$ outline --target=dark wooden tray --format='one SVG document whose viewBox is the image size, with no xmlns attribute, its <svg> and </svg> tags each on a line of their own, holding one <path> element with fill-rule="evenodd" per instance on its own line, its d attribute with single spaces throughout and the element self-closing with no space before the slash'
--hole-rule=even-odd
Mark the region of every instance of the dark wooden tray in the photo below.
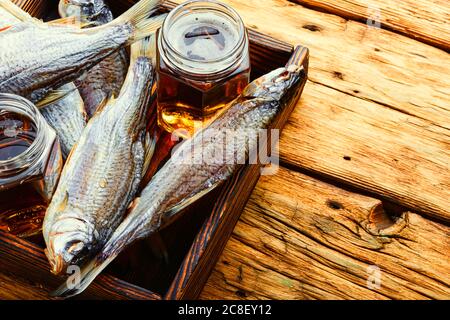
<svg viewBox="0 0 450 320">
<path fill-rule="evenodd" d="M 248 165 L 242 167 L 226 184 L 203 199 L 192 205 L 178 221 L 158 234 L 155 239 L 150 238 L 137 243 L 120 255 L 116 261 L 82 294 L 76 298 L 89 299 L 196 299 L 200 293 L 233 230 L 248 199 L 259 178 L 261 168 L 257 165 Z M 29 297 L 28 290 L 36 291 L 34 295 L 44 299 L 49 298 L 48 294 L 65 280 L 50 273 L 48 263 L 43 252 L 42 239 L 38 238 L 27 241 L 0 231 L 0 272 L 27 285 L 17 287 L 18 296 Z M 293 46 L 249 29 L 253 79 L 287 63 L 293 51 Z M 56 9 L 57 0 L 40 1 L 42 6 L 29 6 L 28 3 L 37 3 L 33 0 L 14 0 L 20 5 L 29 9 L 30 13 L 40 18 Z M 303 90 L 306 80 L 306 76 L 295 98 L 274 123 L 273 128 L 282 129 L 295 106 Z M 168 263 L 152 253 L 152 242 L 158 240 L 164 243 L 168 252 Z M 137 1 L 129 0 L 110 1 L 113 11 L 117 14 L 124 11 Z M 307 48 L 302 48 L 303 62 L 306 72 L 308 69 L 309 53 Z M 176 4 L 167 1 L 164 9 L 171 10 Z"/>
</svg>

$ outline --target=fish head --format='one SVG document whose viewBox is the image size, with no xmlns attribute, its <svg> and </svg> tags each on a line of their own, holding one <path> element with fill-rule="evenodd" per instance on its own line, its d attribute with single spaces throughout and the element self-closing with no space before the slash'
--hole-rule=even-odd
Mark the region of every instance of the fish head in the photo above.
<svg viewBox="0 0 450 320">
<path fill-rule="evenodd" d="M 60 274 L 66 271 L 69 266 L 74 265 L 78 265 L 86 259 L 91 249 L 96 237 L 95 237 L 91 223 L 83 219 L 81 210 L 74 210 L 59 215 L 57 220 L 51 225 L 50 230 L 44 229 L 44 235 L 47 244 L 47 248 L 45 252 L 49 261 L 54 274 Z"/>
<path fill-rule="evenodd" d="M 243 93 L 244 98 L 259 98 L 269 100 L 276 100 L 281 101 L 286 96 L 290 95 L 299 85 L 304 74 L 304 70 L 303 66 L 291 65 L 290 66 L 279 68 L 255 80 L 247 86 Z"/>
<path fill-rule="evenodd" d="M 60 0 L 59 7 L 59 12 L 61 17 L 65 17 L 74 16 L 80 18 L 80 21 L 84 23 L 91 22 L 95 23 L 102 24 L 112 21 L 113 17 L 109 7 L 105 4 L 104 0 Z"/>
</svg>

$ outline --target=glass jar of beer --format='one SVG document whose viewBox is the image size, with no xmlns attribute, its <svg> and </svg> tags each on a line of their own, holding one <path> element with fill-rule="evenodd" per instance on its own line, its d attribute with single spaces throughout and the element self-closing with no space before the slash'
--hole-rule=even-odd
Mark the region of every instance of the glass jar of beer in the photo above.
<svg viewBox="0 0 450 320">
<path fill-rule="evenodd" d="M 250 73 L 249 44 L 247 31 L 240 17 L 235 10 L 224 4 L 213 1 L 189 1 L 179 6 L 170 12 L 157 35 L 158 107 L 158 123 L 168 131 L 186 132 L 187 136 L 191 135 L 196 127 L 200 126 L 230 101 L 237 97 L 249 83 Z"/>
<path fill-rule="evenodd" d="M 36 107 L 29 101 L 21 97 L 10 94 L 0 94 L 0 228 L 21 237 L 26 237 L 34 235 L 40 232 L 47 205 L 51 198 L 59 178 L 63 163 L 59 142 L 53 129 L 49 126 Z"/>
</svg>

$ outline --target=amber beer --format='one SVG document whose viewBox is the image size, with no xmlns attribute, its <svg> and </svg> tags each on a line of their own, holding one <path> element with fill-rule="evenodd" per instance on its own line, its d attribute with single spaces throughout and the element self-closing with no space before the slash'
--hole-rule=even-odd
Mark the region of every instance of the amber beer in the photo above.
<svg viewBox="0 0 450 320">
<path fill-rule="evenodd" d="M 169 14 L 157 35 L 158 41 L 157 69 L 158 73 L 158 121 L 160 125 L 170 132 L 184 133 L 188 136 L 217 113 L 226 104 L 238 96 L 249 83 L 250 73 L 249 46 L 247 32 L 239 15 L 231 8 L 219 2 L 191 1 L 177 7 Z"/>
<path fill-rule="evenodd" d="M 0 94 L 0 229 L 22 237 L 31 236 L 38 233 L 41 229 L 46 207 L 55 188 L 62 166 L 62 158 L 59 144 L 54 131 L 50 128 L 34 105 L 30 102 L 18 96 L 7 94 Z"/>
</svg>

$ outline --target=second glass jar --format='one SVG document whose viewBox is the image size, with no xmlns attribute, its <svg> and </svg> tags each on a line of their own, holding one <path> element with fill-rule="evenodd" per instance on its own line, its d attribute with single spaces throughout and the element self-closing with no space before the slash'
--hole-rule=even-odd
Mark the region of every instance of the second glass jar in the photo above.
<svg viewBox="0 0 450 320">
<path fill-rule="evenodd" d="M 157 59 L 158 83 L 158 123 L 169 132 L 176 132 L 182 136 L 189 136 L 193 134 L 196 128 L 200 127 L 229 102 L 238 96 L 249 83 L 250 75 L 249 41 L 246 29 L 241 19 L 235 10 L 224 4 L 213 1 L 191 1 L 183 4 L 171 11 L 157 35 L 158 54 Z"/>
<path fill-rule="evenodd" d="M 16 95 L 0 93 L 0 230 L 4 230 L 20 237 L 27 237 L 40 233 L 46 208 L 56 187 L 63 164 L 59 142 L 53 129 L 49 126 L 36 107 L 29 101 Z"/>
</svg>

